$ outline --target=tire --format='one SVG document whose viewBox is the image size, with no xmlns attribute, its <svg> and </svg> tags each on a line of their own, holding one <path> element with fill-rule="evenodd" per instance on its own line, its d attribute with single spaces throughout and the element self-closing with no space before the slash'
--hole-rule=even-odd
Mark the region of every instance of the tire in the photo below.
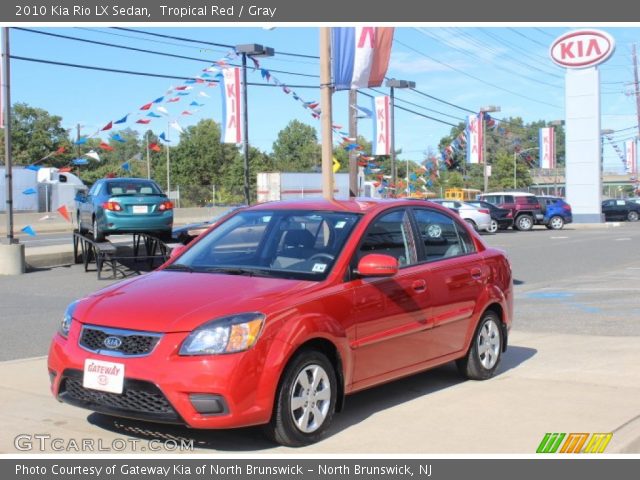
<svg viewBox="0 0 640 480">
<path fill-rule="evenodd" d="M 497 232 L 499 228 L 497 220 L 491 219 L 489 227 L 487 231 L 488 232 L 493 234 Z"/>
<path fill-rule="evenodd" d="M 560 216 L 557 215 L 552 217 L 551 218 L 548 223 L 548 228 L 552 229 L 553 230 L 561 230 L 564 226 L 564 219 Z"/>
<path fill-rule="evenodd" d="M 320 352 L 313 350 L 303 350 L 294 357 L 285 368 L 276 396 L 273 415 L 270 423 L 265 426 L 265 432 L 270 439 L 284 446 L 299 447 L 317 442 L 329 426 L 335 412 L 337 392 L 337 383 L 335 370 L 328 358 Z M 319 381 L 318 385 L 313 390 L 313 377 Z M 305 391 L 305 385 L 311 387 Z M 294 407 L 294 398 L 298 407 Z"/>
<path fill-rule="evenodd" d="M 637 222 L 640 216 L 637 211 L 629 211 L 627 215 L 627 220 L 631 222 Z"/>
<path fill-rule="evenodd" d="M 485 380 L 494 376 L 500 362 L 502 354 L 502 341 L 503 339 L 501 321 L 496 313 L 492 311 L 487 311 L 483 315 L 481 320 L 474 334 L 471 345 L 467 354 L 464 358 L 457 360 L 456 364 L 461 374 L 468 379 L 477 380 Z"/>
<path fill-rule="evenodd" d="M 97 219 L 95 216 L 93 219 L 93 235 L 94 241 L 99 242 L 101 242 L 105 240 L 105 236 L 103 232 L 100 232 L 99 228 L 98 227 Z"/>
<path fill-rule="evenodd" d="M 478 228 L 476 224 L 473 220 L 469 219 L 464 219 L 464 221 L 470 225 L 477 233 L 478 229 Z"/>
<path fill-rule="evenodd" d="M 77 220 L 78 232 L 83 235 L 87 233 L 87 229 L 82 227 L 80 213 L 78 210 L 77 215 Z"/>
<path fill-rule="evenodd" d="M 514 228 L 520 231 L 530 231 L 533 227 L 534 224 L 533 217 L 525 214 L 526 215 L 520 215 L 516 220 L 514 224 Z"/>
</svg>

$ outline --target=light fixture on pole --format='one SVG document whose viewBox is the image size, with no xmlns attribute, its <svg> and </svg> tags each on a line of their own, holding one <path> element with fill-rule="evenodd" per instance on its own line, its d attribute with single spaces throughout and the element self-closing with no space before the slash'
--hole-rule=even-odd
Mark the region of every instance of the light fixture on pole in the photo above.
<svg viewBox="0 0 640 480">
<path fill-rule="evenodd" d="M 481 117 L 480 119 L 482 127 L 482 159 L 483 165 L 484 187 L 484 193 L 488 192 L 489 175 L 488 162 L 486 156 L 486 131 L 484 118 L 484 114 L 487 113 L 500 112 L 502 107 L 493 105 L 488 105 L 490 106 L 481 107 L 480 112 Z"/>
<path fill-rule="evenodd" d="M 235 46 L 235 52 L 242 55 L 242 85 L 243 107 L 243 138 L 244 160 L 244 195 L 246 204 L 250 205 L 251 201 L 249 175 L 249 151 L 248 128 L 247 84 L 247 56 L 256 57 L 270 57 L 274 55 L 274 49 L 269 47 L 265 47 L 259 44 L 241 44 Z"/>
<path fill-rule="evenodd" d="M 397 179 L 397 171 L 395 151 L 395 128 L 394 111 L 395 107 L 394 96 L 395 89 L 407 89 L 405 88 L 413 89 L 416 87 L 416 83 L 412 81 L 392 79 L 388 79 L 385 84 L 386 87 L 390 88 L 390 117 L 389 121 L 390 131 L 390 146 L 391 168 L 392 184 L 396 189 Z"/>
</svg>

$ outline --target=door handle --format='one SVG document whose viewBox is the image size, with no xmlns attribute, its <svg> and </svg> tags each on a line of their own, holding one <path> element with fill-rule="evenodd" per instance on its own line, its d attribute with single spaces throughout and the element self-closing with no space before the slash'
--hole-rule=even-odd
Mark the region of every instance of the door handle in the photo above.
<svg viewBox="0 0 640 480">
<path fill-rule="evenodd" d="M 470 272 L 471 277 L 474 279 L 478 280 L 482 278 L 482 272 L 480 268 L 472 268 Z"/>
<path fill-rule="evenodd" d="M 427 286 L 425 280 L 417 280 L 412 283 L 412 287 L 415 292 L 420 293 L 426 291 Z"/>
</svg>

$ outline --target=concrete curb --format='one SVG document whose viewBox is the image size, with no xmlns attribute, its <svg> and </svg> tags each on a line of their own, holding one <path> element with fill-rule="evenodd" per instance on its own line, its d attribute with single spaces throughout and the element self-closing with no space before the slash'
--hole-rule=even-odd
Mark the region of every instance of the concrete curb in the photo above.
<svg viewBox="0 0 640 480">
<path fill-rule="evenodd" d="M 607 450 L 607 453 L 636 453 L 640 452 L 640 414 L 614 431 L 615 444 L 611 450 Z"/>
</svg>

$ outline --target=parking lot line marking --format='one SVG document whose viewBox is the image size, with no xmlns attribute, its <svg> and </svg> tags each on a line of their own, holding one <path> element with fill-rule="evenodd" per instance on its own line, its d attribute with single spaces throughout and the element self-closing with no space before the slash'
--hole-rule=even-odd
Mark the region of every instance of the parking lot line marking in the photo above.
<svg viewBox="0 0 640 480">
<path fill-rule="evenodd" d="M 626 238 L 618 238 L 614 240 L 616 241 L 629 241 L 633 240 L 629 237 L 624 237 Z"/>
<path fill-rule="evenodd" d="M 550 237 L 550 239 L 567 239 L 570 237 L 566 236 L 554 236 Z"/>
</svg>

